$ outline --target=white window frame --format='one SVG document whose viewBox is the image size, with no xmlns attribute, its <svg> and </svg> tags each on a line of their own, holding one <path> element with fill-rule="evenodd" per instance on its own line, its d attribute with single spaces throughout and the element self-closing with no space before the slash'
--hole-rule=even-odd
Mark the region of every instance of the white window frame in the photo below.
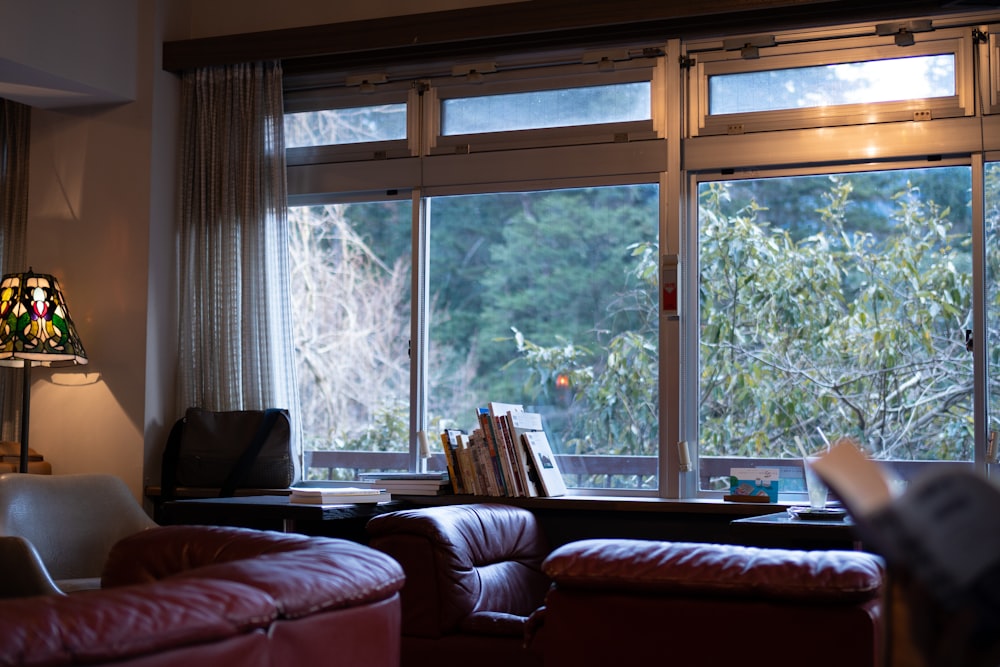
<svg viewBox="0 0 1000 667">
<path fill-rule="evenodd" d="M 363 76 L 351 77 L 352 85 L 325 88 L 287 93 L 285 97 L 285 113 L 294 113 L 325 110 L 358 108 L 391 104 L 406 104 L 406 137 L 395 140 L 307 146 L 286 149 L 286 161 L 289 166 L 343 162 L 373 161 L 409 157 L 417 154 L 418 150 L 415 141 L 418 120 L 414 111 L 417 107 L 419 95 L 410 81 L 402 81 L 380 84 L 371 84 L 376 90 L 369 92 L 361 92 L 359 84 L 353 84 L 354 79 L 364 80 Z"/>
<path fill-rule="evenodd" d="M 988 66 L 983 67 L 987 72 L 988 79 L 989 95 L 987 100 L 986 91 L 983 91 L 985 114 L 1000 114 L 1000 23 L 986 27 L 987 42 L 979 52 L 981 58 L 980 63 L 987 62 Z"/>
<path fill-rule="evenodd" d="M 597 62 L 483 73 L 476 69 L 478 81 L 471 83 L 462 71 L 475 69 L 473 65 L 455 67 L 453 76 L 428 79 L 429 88 L 423 96 L 428 140 L 427 155 L 441 155 L 600 143 L 623 143 L 663 138 L 664 91 L 661 48 L 655 47 L 650 49 L 638 49 L 636 57 L 627 51 L 618 56 L 584 56 L 585 61 L 597 57 Z M 641 121 L 565 126 L 560 127 L 444 136 L 442 132 L 441 111 L 445 100 L 506 94 L 639 82 L 650 82 L 650 119 Z M 652 51 L 659 55 L 644 55 Z"/>
<path fill-rule="evenodd" d="M 972 62 L 972 31 L 968 28 L 953 28 L 914 34 L 915 44 L 906 47 L 896 46 L 892 37 L 854 37 L 804 42 L 776 43 L 774 47 L 758 47 L 759 58 L 744 59 L 738 51 L 716 50 L 695 54 L 688 104 L 691 136 L 706 136 L 807 128 L 949 118 L 974 115 L 971 77 L 967 74 Z M 711 76 L 856 62 L 946 53 L 955 54 L 955 95 L 941 98 L 916 98 L 911 100 L 868 104 L 850 104 L 785 110 L 713 115 L 709 113 L 709 81 Z"/>
<path fill-rule="evenodd" d="M 972 168 L 973 160 L 967 157 L 934 161 L 920 160 L 864 162 L 849 164 L 833 163 L 808 167 L 710 171 L 688 174 L 688 217 L 684 224 L 684 237 L 685 271 L 682 278 L 684 307 L 688 315 L 683 327 L 683 353 L 680 358 L 682 383 L 681 395 L 687 397 L 682 406 L 682 439 L 688 443 L 694 472 L 685 490 L 691 497 L 720 498 L 728 492 L 701 489 L 699 482 L 701 467 L 700 444 L 700 335 L 701 307 L 699 293 L 701 273 L 700 264 L 698 191 L 701 184 L 717 182 L 734 182 L 764 178 L 786 178 L 800 176 L 821 176 L 828 173 L 860 173 L 890 170 L 957 166 Z M 782 502 L 800 502 L 806 499 L 805 492 L 790 492 L 782 490 L 779 497 Z M 788 458 L 787 467 L 795 467 L 798 459 Z M 930 466 L 940 462 L 930 461 L 916 464 Z M 985 420 L 986 413 L 976 415 L 977 421 Z M 974 308 L 984 308 L 983 303 L 975 303 Z M 968 465 L 982 465 L 979 460 Z"/>
</svg>

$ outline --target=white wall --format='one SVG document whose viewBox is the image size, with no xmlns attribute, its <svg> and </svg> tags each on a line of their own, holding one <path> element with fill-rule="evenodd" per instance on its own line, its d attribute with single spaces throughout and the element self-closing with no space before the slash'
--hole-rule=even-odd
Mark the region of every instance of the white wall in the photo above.
<svg viewBox="0 0 1000 667">
<path fill-rule="evenodd" d="M 161 436 L 162 424 L 172 413 L 172 362 L 162 361 L 175 347 L 167 313 L 173 310 L 172 300 L 149 307 L 151 285 L 163 293 L 163 275 L 172 267 L 173 253 L 169 235 L 172 223 L 176 87 L 175 76 L 160 72 L 158 26 L 166 23 L 153 0 L 129 0 L 135 7 L 131 64 L 134 103 L 67 109 L 34 109 L 32 116 L 28 220 L 28 262 L 36 271 L 56 274 L 61 282 L 90 363 L 73 371 L 34 370 L 31 410 L 31 445 L 53 464 L 53 473 L 109 472 L 124 478 L 137 497 L 142 497 L 145 469 Z M 92 25 L 114 26 L 118 2 L 87 3 Z M 77 63 L 78 70 L 104 66 L 105 54 L 95 45 L 90 63 Z M 148 362 L 147 330 L 164 322 L 164 330 L 156 330 L 152 364 Z M 25 20 L 34 25 L 52 9 L 47 1 Z M 60 36 L 54 32 L 43 37 L 55 48 Z M 155 260 L 150 257 L 151 238 L 156 241 Z"/>
<path fill-rule="evenodd" d="M 136 34 L 138 2 L 134 0 L 88 0 L 84 2 L 67 0 L 0 0 L 0 96 L 37 107 L 46 108 L 129 101 L 136 98 Z"/>
<path fill-rule="evenodd" d="M 176 153 L 178 137 L 179 81 L 161 69 L 162 41 L 403 14 L 415 11 L 408 0 L 378 0 L 362 3 L 296 1 L 281 3 L 239 0 L 32 0 L 0 0 L 0 90 L 3 86 L 5 61 L 37 75 L 39 82 L 75 95 L 77 85 L 91 91 L 84 107 L 49 105 L 39 97 L 33 111 L 29 195 L 28 262 L 36 271 L 55 274 L 61 282 L 90 363 L 72 371 L 34 370 L 30 429 L 31 445 L 53 464 L 53 473 L 108 472 L 121 476 L 140 499 L 144 485 L 158 483 L 159 459 L 165 437 L 178 410 L 174 404 L 176 330 L 174 284 L 174 238 Z M 490 4 L 480 0 L 425 0 L 420 12 Z M 108 104 L 103 94 L 132 101 Z"/>
</svg>

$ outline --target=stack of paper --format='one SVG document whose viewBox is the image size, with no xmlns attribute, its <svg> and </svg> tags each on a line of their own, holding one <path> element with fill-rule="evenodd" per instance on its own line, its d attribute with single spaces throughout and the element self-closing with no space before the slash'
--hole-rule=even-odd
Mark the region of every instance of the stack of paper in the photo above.
<svg viewBox="0 0 1000 667">
<path fill-rule="evenodd" d="M 419 495 L 423 496 L 448 494 L 452 488 L 448 472 L 411 473 L 407 472 L 383 472 L 381 473 L 362 473 L 359 477 L 363 480 L 372 482 L 375 486 L 383 488 L 391 493 L 399 495 Z"/>
<path fill-rule="evenodd" d="M 383 488 L 355 487 L 292 487 L 290 497 L 291 503 L 316 504 L 343 504 L 366 503 L 378 503 L 391 500 L 391 494 Z"/>
</svg>

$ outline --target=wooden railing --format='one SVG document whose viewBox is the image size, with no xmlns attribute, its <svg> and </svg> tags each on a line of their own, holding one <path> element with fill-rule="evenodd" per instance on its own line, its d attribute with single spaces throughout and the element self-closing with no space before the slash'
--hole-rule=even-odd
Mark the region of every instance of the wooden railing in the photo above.
<svg viewBox="0 0 1000 667">
<path fill-rule="evenodd" d="M 657 458 L 650 456 L 595 456 L 557 455 L 557 461 L 564 476 L 571 482 L 575 480 L 578 485 L 584 478 L 592 478 L 588 486 L 602 488 L 622 487 L 624 479 L 633 479 L 639 474 L 645 479 L 653 479 L 657 473 Z M 306 451 L 305 456 L 305 467 L 321 479 L 332 479 L 334 470 L 343 470 L 347 479 L 354 479 L 359 472 L 383 470 L 407 470 L 409 454 L 404 452 L 317 451 Z M 447 468 L 443 453 L 435 453 L 427 460 L 428 470 L 443 470 Z M 628 488 L 637 488 L 633 482 Z"/>
<path fill-rule="evenodd" d="M 654 456 L 557 455 L 558 464 L 569 486 L 593 488 L 615 488 L 624 489 L 655 488 L 659 460 Z M 410 454 L 403 452 L 316 451 L 305 451 L 305 468 L 318 479 L 332 479 L 334 470 L 344 471 L 343 479 L 356 479 L 359 472 L 389 470 L 407 470 Z M 699 467 L 700 489 L 712 489 L 712 481 L 727 477 L 732 467 L 778 467 L 783 491 L 794 492 L 805 490 L 801 464 L 798 459 L 779 459 L 724 457 L 701 457 Z M 902 479 L 911 480 L 929 465 L 971 466 L 968 462 L 955 462 L 895 461 L 891 463 Z M 446 462 L 442 453 L 434 453 L 427 461 L 427 470 L 446 470 Z M 637 478 L 645 481 L 644 488 L 637 483 Z"/>
</svg>

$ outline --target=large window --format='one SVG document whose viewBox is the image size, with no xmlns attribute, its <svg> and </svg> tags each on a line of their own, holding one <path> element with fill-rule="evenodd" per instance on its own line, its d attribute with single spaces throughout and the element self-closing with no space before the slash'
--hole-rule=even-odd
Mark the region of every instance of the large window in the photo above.
<svg viewBox="0 0 1000 667">
<path fill-rule="evenodd" d="M 513 54 L 488 63 L 389 67 L 379 76 L 346 75 L 343 86 L 307 87 L 287 94 L 290 198 L 297 250 L 293 299 L 313 317 L 300 356 L 307 448 L 323 455 L 313 474 L 351 480 L 361 469 L 444 469 L 438 435 L 446 428 L 474 429 L 477 410 L 490 402 L 515 403 L 540 413 L 572 494 L 721 497 L 730 467 L 779 467 L 786 500 L 803 499 L 801 458 L 846 435 L 909 478 L 928 466 L 988 466 L 986 442 L 1000 427 L 1000 288 L 998 60 L 995 30 L 955 18 L 903 26 L 851 25 L 765 36 L 630 46 L 605 53 Z"/>
<path fill-rule="evenodd" d="M 966 348 L 965 332 L 972 323 L 971 171 L 967 166 L 934 168 L 823 174 L 703 183 L 699 188 L 700 344 L 700 378 L 699 423 L 704 485 L 713 486 L 710 457 L 732 458 L 799 459 L 806 453 L 814 454 L 841 437 L 853 438 L 878 459 L 913 461 L 970 461 L 974 453 L 972 356 Z"/>
</svg>

